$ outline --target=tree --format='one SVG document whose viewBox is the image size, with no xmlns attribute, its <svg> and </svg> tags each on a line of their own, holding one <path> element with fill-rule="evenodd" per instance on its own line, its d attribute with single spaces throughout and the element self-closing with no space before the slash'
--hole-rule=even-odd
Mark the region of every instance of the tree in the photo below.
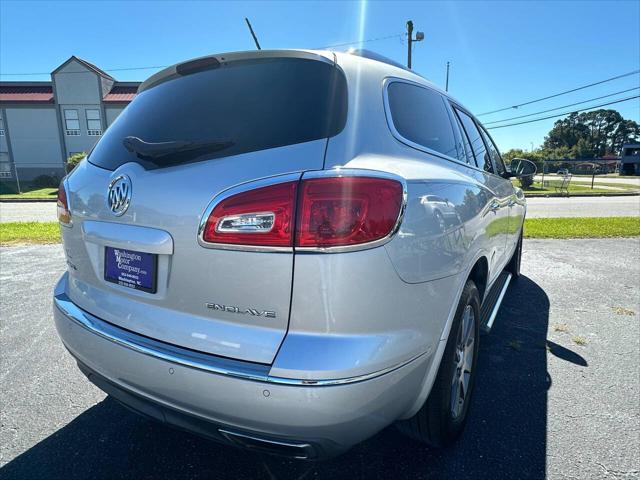
<svg viewBox="0 0 640 480">
<path fill-rule="evenodd" d="M 602 156 L 609 154 L 618 154 L 623 144 L 637 141 L 640 136 L 640 125 L 632 120 L 626 120 L 615 110 L 600 109 L 594 111 L 578 113 L 573 113 L 566 117 L 556 121 L 553 127 L 545 138 L 543 146 L 547 158 L 590 158 Z"/>
</svg>

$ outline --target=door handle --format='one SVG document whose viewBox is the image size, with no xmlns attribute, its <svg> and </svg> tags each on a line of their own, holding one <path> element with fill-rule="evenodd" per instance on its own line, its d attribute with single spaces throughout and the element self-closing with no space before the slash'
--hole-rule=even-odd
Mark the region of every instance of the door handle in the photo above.
<svg viewBox="0 0 640 480">
<path fill-rule="evenodd" d="M 517 202 L 513 199 L 510 199 L 509 203 L 508 204 L 509 207 L 513 207 L 516 203 Z"/>
<path fill-rule="evenodd" d="M 495 212 L 500 209 L 500 203 L 496 200 L 492 200 L 492 201 L 490 204 L 489 209 L 494 212 Z"/>
</svg>

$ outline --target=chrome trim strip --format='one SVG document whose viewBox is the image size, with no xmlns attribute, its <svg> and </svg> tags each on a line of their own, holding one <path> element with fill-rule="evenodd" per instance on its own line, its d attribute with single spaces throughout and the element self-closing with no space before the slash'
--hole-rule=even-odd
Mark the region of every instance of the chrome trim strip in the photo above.
<svg viewBox="0 0 640 480">
<path fill-rule="evenodd" d="M 419 354 L 400 364 L 368 374 L 345 378 L 316 380 L 300 379 L 293 379 L 269 376 L 270 365 L 254 363 L 226 358 L 194 351 L 148 338 L 128 331 L 104 321 L 86 312 L 74 304 L 65 293 L 60 293 L 54 296 L 54 306 L 71 321 L 92 333 L 102 338 L 139 353 L 179 365 L 216 374 L 252 381 L 293 386 L 324 386 L 341 385 L 359 382 L 377 377 L 401 368 L 419 358 L 428 354 L 429 350 Z"/>
<path fill-rule="evenodd" d="M 296 386 L 330 386 L 341 385 L 359 382 L 372 379 L 397 370 L 421 358 L 430 354 L 430 347 L 425 351 L 416 355 L 408 360 L 388 368 L 367 374 L 339 379 L 325 379 L 321 380 L 305 379 L 293 379 L 268 376 L 268 382 Z"/>
<path fill-rule="evenodd" d="M 309 179 L 335 177 L 360 177 L 383 178 L 397 181 L 402 185 L 403 191 L 403 195 L 402 202 L 395 225 L 388 235 L 382 238 L 369 242 L 343 246 L 321 247 L 294 247 L 296 253 L 310 252 L 319 253 L 340 253 L 364 250 L 374 248 L 388 243 L 399 230 L 405 213 L 408 200 L 408 189 L 407 182 L 404 178 L 394 174 L 377 170 L 353 169 L 337 167 L 332 169 L 305 172 L 302 177 L 302 181 Z"/>
<path fill-rule="evenodd" d="M 491 329 L 500 307 L 503 300 L 505 294 L 512 278 L 512 274 L 509 273 L 507 278 L 495 305 L 493 309 L 490 317 L 486 325 L 485 330 L 488 331 Z"/>
</svg>

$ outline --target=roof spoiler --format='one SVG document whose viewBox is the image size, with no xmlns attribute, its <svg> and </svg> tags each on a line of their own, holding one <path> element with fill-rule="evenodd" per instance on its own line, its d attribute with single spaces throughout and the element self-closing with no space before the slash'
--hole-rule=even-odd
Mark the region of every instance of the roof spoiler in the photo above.
<svg viewBox="0 0 640 480">
<path fill-rule="evenodd" d="M 297 58 L 323 61 L 333 64 L 335 63 L 333 53 L 331 52 L 304 50 L 255 50 L 251 51 L 246 51 L 217 54 L 200 57 L 173 65 L 162 70 L 151 76 L 140 85 L 138 89 L 138 94 L 168 80 L 181 76 L 206 70 L 218 68 L 232 62 L 243 60 L 258 58 Z"/>
</svg>

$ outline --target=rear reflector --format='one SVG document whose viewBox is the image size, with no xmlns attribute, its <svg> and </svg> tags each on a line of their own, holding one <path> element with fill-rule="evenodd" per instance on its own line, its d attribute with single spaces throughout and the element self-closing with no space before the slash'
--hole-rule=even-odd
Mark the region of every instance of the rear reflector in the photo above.
<svg viewBox="0 0 640 480">
<path fill-rule="evenodd" d="M 397 225 L 403 204 L 403 185 L 397 180 L 385 178 L 356 176 L 314 178 L 287 182 L 245 191 L 222 200 L 214 207 L 205 224 L 202 235 L 203 242 L 244 246 L 324 248 L 349 246 L 369 243 L 389 236 Z"/>
<path fill-rule="evenodd" d="M 59 186 L 57 197 L 57 215 L 58 219 L 61 224 L 70 225 L 71 223 L 71 216 L 68 205 L 67 193 L 64 185 L 64 181 L 62 181 Z"/>
<path fill-rule="evenodd" d="M 293 224 L 295 212 L 295 203 L 298 181 L 293 181 L 259 188 L 236 194 L 223 200 L 215 206 L 208 219 L 204 229 L 203 238 L 204 242 L 258 246 L 287 247 L 293 246 Z"/>
<path fill-rule="evenodd" d="M 328 177 L 305 180 L 302 182 L 296 236 L 296 246 L 321 248 L 362 244 L 381 239 L 391 234 L 397 222 L 403 202 L 403 185 L 396 180 L 368 177 Z"/>
</svg>

